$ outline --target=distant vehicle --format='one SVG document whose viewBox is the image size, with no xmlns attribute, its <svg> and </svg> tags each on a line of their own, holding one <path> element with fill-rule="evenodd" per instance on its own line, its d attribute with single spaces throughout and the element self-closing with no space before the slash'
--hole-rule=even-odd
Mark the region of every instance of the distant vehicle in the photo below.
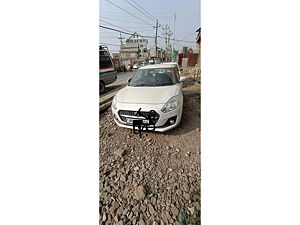
<svg viewBox="0 0 300 225">
<path fill-rule="evenodd" d="M 114 67 L 114 64 L 107 47 L 104 45 L 100 45 L 99 48 L 99 79 L 100 93 L 103 93 L 105 89 L 105 86 L 114 82 L 117 78 L 116 73 L 117 75 L 117 72 Z"/>
<path fill-rule="evenodd" d="M 145 66 L 149 64 L 147 62 L 143 62 L 142 61 L 141 66 Z"/>
<path fill-rule="evenodd" d="M 160 64 L 161 63 L 160 59 L 156 58 L 154 62 L 153 59 L 150 59 L 149 62 L 150 65 L 156 64 Z"/>
<path fill-rule="evenodd" d="M 133 69 L 138 69 L 143 66 L 139 63 L 138 63 L 133 65 Z"/>
<path fill-rule="evenodd" d="M 136 115 L 138 110 L 145 115 L 152 115 L 152 127 L 155 126 L 155 131 L 162 132 L 175 128 L 180 123 L 182 114 L 183 105 L 182 82 L 177 70 L 173 65 L 163 64 L 157 64 L 155 65 L 151 65 L 145 66 L 137 70 L 133 77 L 128 82 L 128 86 L 120 90 L 113 99 L 112 104 L 112 111 L 116 124 L 121 127 L 133 129 L 133 121 L 142 119 L 145 124 L 150 122 Z"/>
<path fill-rule="evenodd" d="M 172 65 L 177 68 L 177 69 L 179 73 L 180 76 L 182 69 L 180 69 L 179 65 L 175 62 L 166 62 L 162 64 L 167 64 Z"/>
</svg>

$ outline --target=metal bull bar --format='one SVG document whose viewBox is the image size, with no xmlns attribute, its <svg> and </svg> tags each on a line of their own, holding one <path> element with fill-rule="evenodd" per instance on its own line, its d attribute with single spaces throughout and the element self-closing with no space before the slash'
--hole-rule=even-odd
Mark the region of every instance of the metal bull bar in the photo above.
<svg viewBox="0 0 300 225">
<path fill-rule="evenodd" d="M 139 109 L 135 114 L 135 116 L 140 117 L 144 117 L 140 119 L 136 119 L 132 121 L 133 130 L 134 134 L 139 134 L 141 139 L 141 134 L 144 129 L 147 131 L 153 131 L 156 129 L 154 120 L 155 120 L 156 113 L 154 110 L 150 110 L 148 115 L 144 115 L 141 111 L 141 108 L 139 108 Z M 144 122 L 144 121 L 148 121 L 149 123 Z"/>
</svg>

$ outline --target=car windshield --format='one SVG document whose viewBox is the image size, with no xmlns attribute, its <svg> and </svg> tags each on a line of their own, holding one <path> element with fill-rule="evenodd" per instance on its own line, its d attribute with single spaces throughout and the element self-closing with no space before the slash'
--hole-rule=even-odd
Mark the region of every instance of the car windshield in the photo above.
<svg viewBox="0 0 300 225">
<path fill-rule="evenodd" d="M 162 86 L 173 85 L 177 83 L 179 83 L 178 78 L 174 69 L 172 68 L 158 68 L 154 69 L 142 69 L 137 71 L 133 77 L 129 84 L 129 86 L 136 86 L 134 87 L 141 86 Z"/>
</svg>

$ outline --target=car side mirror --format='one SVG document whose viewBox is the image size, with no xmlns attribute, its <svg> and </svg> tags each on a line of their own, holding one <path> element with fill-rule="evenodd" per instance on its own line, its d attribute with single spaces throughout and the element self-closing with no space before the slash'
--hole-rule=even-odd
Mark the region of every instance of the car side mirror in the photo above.
<svg viewBox="0 0 300 225">
<path fill-rule="evenodd" d="M 130 83 L 132 79 L 129 79 L 128 81 L 128 85 Z"/>
<path fill-rule="evenodd" d="M 182 73 L 183 69 L 183 68 L 181 68 L 180 70 Z"/>
</svg>

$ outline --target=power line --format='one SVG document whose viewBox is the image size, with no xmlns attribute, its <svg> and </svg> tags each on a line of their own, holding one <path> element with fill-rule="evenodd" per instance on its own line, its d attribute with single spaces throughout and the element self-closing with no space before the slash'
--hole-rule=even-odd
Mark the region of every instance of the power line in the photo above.
<svg viewBox="0 0 300 225">
<path fill-rule="evenodd" d="M 144 11 L 149 15 L 156 21 L 158 21 L 158 19 L 157 19 L 153 16 L 141 6 L 133 0 L 130 0 L 133 2 L 137 5 Z"/>
<path fill-rule="evenodd" d="M 122 10 L 134 17 L 147 24 L 151 26 L 153 25 L 151 24 L 150 24 L 147 22 L 137 17 L 131 13 L 125 10 L 119 6 L 115 4 L 108 0 L 104 0 L 112 4 Z"/>
<path fill-rule="evenodd" d="M 112 28 L 100 25 L 98 26 L 101 28 L 107 29 L 119 32 L 130 35 L 134 35 L 134 33 L 130 33 L 119 30 Z M 156 37 L 150 36 L 140 35 L 141 37 L 154 38 Z"/>
<path fill-rule="evenodd" d="M 117 46 L 121 46 L 119 45 L 113 44 L 100 42 L 100 44 L 106 45 Z"/>
<path fill-rule="evenodd" d="M 178 42 L 182 42 L 193 43 L 197 43 L 195 42 L 182 40 L 172 39 L 170 39 Z"/>
<path fill-rule="evenodd" d="M 129 26 L 125 26 L 119 25 L 121 26 L 114 25 L 101 19 L 99 20 L 101 21 L 114 26 L 117 27 L 118 27 L 125 30 L 124 28 L 137 29 L 144 29 L 149 28 L 149 26 L 145 27 L 146 26 L 142 27 Z"/>
<path fill-rule="evenodd" d="M 130 33 L 119 30 L 112 28 L 107 27 L 105 26 L 99 25 L 99 27 L 106 29 L 107 29 L 119 32 L 130 35 L 133 35 L 133 33 Z M 184 40 L 179 40 L 175 39 L 174 40 L 175 41 L 180 42 L 195 43 L 197 42 L 186 41 Z M 152 38 L 156 38 L 153 36 L 149 36 L 141 35 L 141 37 Z M 156 37 L 164 39 L 164 37 L 158 36 Z M 171 40 L 172 40 L 174 39 L 170 39 Z"/>
<path fill-rule="evenodd" d="M 126 0 L 123 1 L 125 1 L 136 9 L 147 17 L 151 19 L 152 20 L 154 19 L 150 17 L 138 8 L 131 3 Z M 156 20 L 155 21 L 156 23 Z"/>
<path fill-rule="evenodd" d="M 108 20 L 112 20 L 121 22 L 128 23 L 140 24 L 144 24 L 145 23 L 140 23 L 128 21 L 126 21 L 115 19 L 110 18 L 100 17 L 101 18 Z"/>
<path fill-rule="evenodd" d="M 133 32 L 124 28 L 110 23 L 102 20 L 100 18 L 100 22 L 101 21 L 108 24 L 122 29 L 129 32 Z"/>
<path fill-rule="evenodd" d="M 193 31 L 192 33 L 187 36 L 181 39 L 185 40 L 197 32 Z"/>
</svg>

